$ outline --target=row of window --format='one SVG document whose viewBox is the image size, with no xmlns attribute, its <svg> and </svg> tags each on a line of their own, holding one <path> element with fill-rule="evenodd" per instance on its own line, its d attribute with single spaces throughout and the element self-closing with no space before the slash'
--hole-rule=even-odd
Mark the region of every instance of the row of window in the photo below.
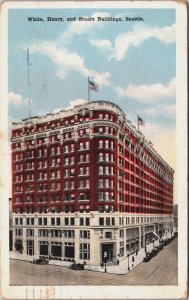
<svg viewBox="0 0 189 300">
<path fill-rule="evenodd" d="M 49 256 L 49 253 L 53 258 L 62 257 L 62 243 L 60 242 L 51 242 L 51 244 L 49 248 L 48 241 L 39 241 L 40 249 L 40 255 L 44 255 Z M 75 257 L 75 244 L 72 242 L 64 242 L 64 258 L 74 259 Z M 79 246 L 80 259 L 89 260 L 90 260 L 90 244 L 88 243 L 80 243 Z M 27 255 L 31 255 L 32 257 L 35 253 L 34 252 L 34 241 L 35 240 L 31 239 L 26 241 L 26 249 Z M 23 241 L 24 240 L 16 238 L 14 246 L 16 250 L 20 251 L 22 254 L 23 248 Z"/>
<path fill-rule="evenodd" d="M 38 221 L 34 221 L 34 217 L 27 217 L 26 220 L 26 225 L 34 225 L 34 223 L 37 225 L 41 226 L 46 225 L 50 225 L 57 226 L 61 225 L 61 220 L 63 220 L 63 225 L 74 225 L 75 223 L 74 218 L 72 217 L 62 217 L 65 219 L 63 219 L 59 217 L 51 217 L 50 222 L 49 224 L 48 224 L 47 217 L 40 217 L 36 219 Z M 154 216 L 152 217 L 119 217 L 119 225 L 132 225 L 140 223 L 148 223 L 164 221 L 168 221 L 169 219 L 168 217 L 162 216 Z M 106 226 L 115 225 L 115 217 L 99 217 L 99 225 L 102 226 Z M 88 217 L 80 217 L 79 219 L 79 223 L 82 227 L 84 225 L 89 226 L 90 224 L 90 218 Z M 23 225 L 23 217 L 16 217 L 14 223 L 16 225 Z M 145 230 L 151 230 L 151 228 L 144 227 L 148 229 Z M 149 225 L 152 226 L 154 225 Z"/>
<path fill-rule="evenodd" d="M 82 122 L 87 122 L 91 119 L 88 117 L 93 117 L 93 111 L 90 111 L 88 115 L 89 116 L 83 116 L 75 115 L 74 117 L 70 118 L 64 119 L 64 121 L 58 121 L 44 124 L 40 124 L 33 126 L 30 128 L 25 127 L 24 129 L 13 130 L 12 134 L 13 138 L 18 137 L 19 137 L 23 134 L 29 134 L 32 132 L 42 132 L 50 129 L 54 129 L 58 128 L 62 126 L 68 126 L 72 125 L 76 122 L 77 124 L 77 122 L 84 123 Z M 99 120 L 108 120 L 113 121 L 115 117 L 112 114 L 108 113 L 103 113 L 99 112 L 97 116 Z"/>
<path fill-rule="evenodd" d="M 63 225 L 67 226 L 71 226 L 75 225 L 75 218 L 73 217 L 64 217 L 62 226 Z M 79 225 L 82 226 L 90 226 L 90 218 L 88 217 L 80 217 L 79 220 Z M 61 224 L 61 218 L 59 217 L 52 217 L 50 221 L 50 225 L 55 226 L 60 226 Z M 47 225 L 47 219 L 46 217 L 44 218 L 38 218 L 38 225 Z M 34 218 L 32 217 L 30 218 L 26 218 L 26 225 L 34 225 Z M 15 225 L 23 225 L 23 219 L 21 218 L 15 218 Z"/>
<path fill-rule="evenodd" d="M 60 154 L 61 150 L 61 146 L 54 146 L 49 148 L 49 152 L 47 148 L 41 149 L 37 149 L 36 152 L 36 157 L 43 157 L 49 155 L 56 155 Z M 106 139 L 102 140 L 99 140 L 98 145 L 99 148 L 112 149 L 114 149 L 114 141 Z M 89 150 L 90 148 L 90 141 L 81 141 L 83 142 L 79 142 L 77 150 Z M 69 145 L 65 145 L 63 148 L 63 152 L 65 153 L 74 152 L 75 150 L 75 144 L 73 143 Z M 34 158 L 35 152 L 34 150 L 28 150 L 26 151 L 25 152 L 25 158 L 31 159 L 29 158 Z M 23 153 L 19 154 L 20 153 L 16 153 L 14 158 L 15 158 L 16 161 L 22 159 L 24 159 Z M 13 149 L 19 148 L 21 147 L 21 143 L 20 142 L 18 143 L 13 144 Z M 42 144 L 44 142 L 45 142 L 45 138 L 43 139 L 38 140 L 39 142 L 42 141 L 38 144 Z M 72 133 L 68 133 L 66 134 L 70 134 Z"/>
<path fill-rule="evenodd" d="M 139 177 L 140 179 L 140 184 L 148 187 L 149 183 L 147 182 L 150 182 L 155 185 L 165 189 L 169 191 L 170 190 L 171 192 L 172 188 L 170 186 L 160 182 L 142 170 L 127 161 L 125 161 L 126 165 L 126 169 L 137 173 L 138 177 L 134 176 L 134 175 L 127 172 L 128 171 L 119 170 L 119 177 L 123 178 L 124 179 L 130 180 L 139 184 Z M 112 162 L 114 162 L 114 155 L 109 153 L 99 153 L 99 161 Z M 56 167 L 60 166 L 60 158 L 54 158 L 50 160 L 50 167 Z M 89 154 L 81 154 L 83 155 L 79 155 L 79 163 L 84 162 L 89 162 L 90 156 L 89 158 Z M 74 164 L 76 159 L 73 156 L 65 158 L 63 163 L 66 165 Z M 37 164 L 37 168 L 39 169 L 48 167 L 47 163 L 47 159 L 43 161 L 38 161 Z M 30 170 L 34 170 L 35 164 L 34 166 L 34 162 L 27 162 L 25 168 L 27 170 L 32 169 Z M 18 164 L 18 163 L 14 165 L 14 170 L 17 171 L 23 171 L 23 164 Z M 120 162 L 120 157 L 119 160 Z"/>
<path fill-rule="evenodd" d="M 55 230 L 39 229 L 38 232 L 38 236 L 41 237 L 59 237 L 70 238 L 74 238 L 75 236 L 75 231 L 73 230 Z M 80 230 L 79 233 L 79 237 L 82 239 L 90 239 L 90 231 L 88 230 Z M 29 237 L 34 237 L 34 229 L 26 229 L 26 236 Z M 17 228 L 15 230 L 15 235 L 18 236 L 23 236 L 23 229 Z"/>
</svg>

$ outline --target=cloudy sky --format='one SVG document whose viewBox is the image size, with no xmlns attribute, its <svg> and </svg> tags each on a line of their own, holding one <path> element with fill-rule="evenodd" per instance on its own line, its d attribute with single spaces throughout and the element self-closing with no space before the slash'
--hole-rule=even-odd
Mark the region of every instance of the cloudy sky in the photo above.
<svg viewBox="0 0 189 300">
<path fill-rule="evenodd" d="M 108 100 L 119 105 L 133 123 L 137 126 L 137 113 L 145 122 L 145 127 L 141 127 L 141 131 L 153 142 L 154 146 L 168 163 L 175 169 L 175 91 L 176 59 L 175 26 L 176 18 L 174 9 L 62 9 L 56 10 L 40 9 L 11 9 L 9 14 L 9 122 L 28 117 L 28 99 L 31 99 L 31 115 L 40 115 L 51 112 L 57 108 L 64 108 L 87 100 L 87 76 L 98 84 L 100 90 L 96 93 L 91 91 L 91 100 Z M 27 79 L 27 48 L 30 48 L 30 81 L 32 85 L 28 88 Z M 96 21 L 100 17 L 118 17 L 123 20 L 119 22 Z M 125 17 L 141 17 L 145 21 L 137 22 L 126 22 Z M 64 22 L 48 22 L 46 17 L 64 18 Z M 36 17 L 43 18 L 43 22 L 29 22 L 27 17 Z M 95 21 L 78 21 L 78 17 L 92 17 Z M 76 17 L 76 21 L 66 21 L 70 17 Z"/>
</svg>

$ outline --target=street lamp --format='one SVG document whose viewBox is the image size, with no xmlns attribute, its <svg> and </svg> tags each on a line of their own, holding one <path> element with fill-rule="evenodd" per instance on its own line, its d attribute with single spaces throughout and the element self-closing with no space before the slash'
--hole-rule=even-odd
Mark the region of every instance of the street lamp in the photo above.
<svg viewBox="0 0 189 300">
<path fill-rule="evenodd" d="M 130 270 L 129 263 L 130 252 L 127 253 L 128 261 L 128 272 Z"/>
<path fill-rule="evenodd" d="M 104 256 L 105 270 L 105 274 L 107 271 L 106 265 L 107 261 L 107 251 L 104 252 Z"/>
</svg>

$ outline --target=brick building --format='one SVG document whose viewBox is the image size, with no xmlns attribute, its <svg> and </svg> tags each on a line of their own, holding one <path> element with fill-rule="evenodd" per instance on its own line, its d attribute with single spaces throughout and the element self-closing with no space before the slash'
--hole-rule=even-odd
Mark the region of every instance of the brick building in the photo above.
<svg viewBox="0 0 189 300">
<path fill-rule="evenodd" d="M 107 258 L 109 262 L 116 262 L 117 258 L 124 259 L 129 251 L 131 253 L 150 243 L 153 237 L 161 237 L 164 232 L 172 230 L 173 224 L 173 170 L 157 153 L 150 142 L 128 121 L 123 111 L 115 104 L 105 101 L 96 101 L 77 106 L 69 110 L 62 110 L 58 112 L 40 117 L 32 117 L 12 124 L 12 185 L 13 241 L 14 249 L 26 254 L 37 257 L 44 256 L 55 259 L 81 262 L 85 261 L 89 264 L 99 265 L 103 259 L 104 252 L 107 252 Z"/>
</svg>

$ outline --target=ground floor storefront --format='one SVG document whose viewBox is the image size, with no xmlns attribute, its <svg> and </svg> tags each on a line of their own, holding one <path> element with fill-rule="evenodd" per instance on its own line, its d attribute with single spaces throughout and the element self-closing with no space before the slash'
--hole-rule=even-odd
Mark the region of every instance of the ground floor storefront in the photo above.
<svg viewBox="0 0 189 300">
<path fill-rule="evenodd" d="M 138 252 L 143 248 L 146 248 L 148 244 L 159 239 L 164 235 L 172 231 L 173 227 L 173 222 L 171 217 L 164 219 L 158 219 L 152 216 L 146 217 L 121 217 L 114 215 L 101 215 L 96 216 L 82 215 L 82 218 L 70 216 L 63 217 L 51 215 L 47 216 L 34 216 L 30 215 L 23 218 L 16 215 L 13 218 L 13 251 L 17 251 L 23 254 L 34 258 L 43 257 L 54 260 L 73 262 L 74 261 L 99 266 L 104 263 L 111 264 L 118 264 L 128 256 Z"/>
</svg>

